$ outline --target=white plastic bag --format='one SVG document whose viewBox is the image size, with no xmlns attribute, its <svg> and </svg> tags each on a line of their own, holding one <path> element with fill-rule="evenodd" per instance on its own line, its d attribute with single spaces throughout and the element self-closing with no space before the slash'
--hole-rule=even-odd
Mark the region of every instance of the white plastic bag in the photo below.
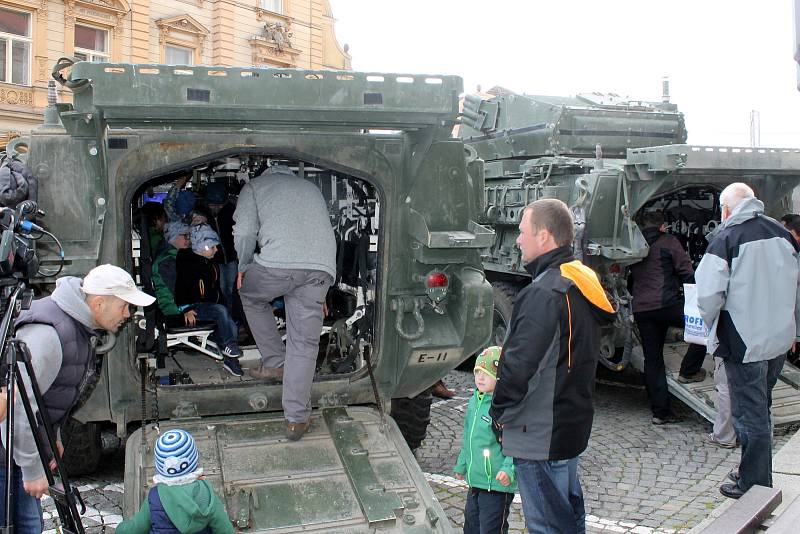
<svg viewBox="0 0 800 534">
<path fill-rule="evenodd" d="M 685 299 L 684 310 L 684 340 L 689 343 L 707 346 L 709 330 L 700 315 L 697 303 L 697 293 L 695 284 L 684 284 L 684 295 Z"/>
</svg>

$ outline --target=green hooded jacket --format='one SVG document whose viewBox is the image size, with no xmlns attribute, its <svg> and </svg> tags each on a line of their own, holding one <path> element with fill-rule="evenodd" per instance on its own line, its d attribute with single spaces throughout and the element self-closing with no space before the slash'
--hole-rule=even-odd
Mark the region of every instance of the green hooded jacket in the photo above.
<svg viewBox="0 0 800 534">
<path fill-rule="evenodd" d="M 464 475 L 465 479 L 470 487 L 503 492 L 515 493 L 517 488 L 513 459 L 502 454 L 501 448 L 491 427 L 492 421 L 489 415 L 489 409 L 492 404 L 492 393 L 481 393 L 477 389 L 469 402 L 465 418 L 462 449 L 459 454 L 454 471 L 459 474 Z M 509 477 L 512 483 L 508 486 L 504 486 L 495 478 L 499 471 L 504 471 Z"/>
<path fill-rule="evenodd" d="M 214 534 L 234 534 L 234 529 L 223 504 L 215 493 L 211 486 L 206 480 L 200 479 L 188 484 L 172 486 L 161 484 L 157 486 L 158 494 L 165 511 L 176 529 L 185 534 L 192 534 L 209 527 Z M 116 529 L 116 534 L 149 534 L 151 527 L 151 520 L 148 500 L 145 499 L 139 511 L 131 518 L 120 523 Z"/>
<path fill-rule="evenodd" d="M 176 265 L 177 249 L 171 246 L 157 257 L 152 266 L 152 281 L 156 295 L 159 308 L 163 314 L 167 316 L 180 314 L 179 308 L 175 302 L 174 294 L 176 285 L 177 272 Z"/>
</svg>

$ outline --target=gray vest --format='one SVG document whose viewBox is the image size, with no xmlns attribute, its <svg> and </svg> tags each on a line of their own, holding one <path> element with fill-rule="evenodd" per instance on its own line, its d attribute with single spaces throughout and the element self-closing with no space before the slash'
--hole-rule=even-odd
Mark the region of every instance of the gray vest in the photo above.
<svg viewBox="0 0 800 534">
<path fill-rule="evenodd" d="M 61 367 L 53 383 L 43 397 L 51 421 L 56 428 L 62 425 L 86 391 L 96 384 L 95 353 L 95 337 L 92 331 L 62 310 L 49 296 L 32 302 L 30 309 L 22 311 L 16 321 L 16 328 L 32 323 L 49 325 L 56 329 L 61 344 L 62 354 L 62 362 Z"/>
</svg>

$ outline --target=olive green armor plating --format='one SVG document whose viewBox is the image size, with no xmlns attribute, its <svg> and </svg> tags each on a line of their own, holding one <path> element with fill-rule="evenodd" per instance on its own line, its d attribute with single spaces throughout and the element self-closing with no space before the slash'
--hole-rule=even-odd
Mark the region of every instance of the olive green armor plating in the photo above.
<svg viewBox="0 0 800 534">
<path fill-rule="evenodd" d="M 207 477 L 223 497 L 235 526 L 248 531 L 297 529 L 302 523 L 304 532 L 450 532 L 450 525 L 392 419 L 376 409 L 389 407 L 389 399 L 416 397 L 488 341 L 492 322 L 492 290 L 483 273 L 480 251 L 492 244 L 494 233 L 477 222 L 483 211 L 483 161 L 453 135 L 462 83 L 459 77 L 277 69 L 75 63 L 66 80 L 58 74 L 67 61 L 56 66 L 55 76 L 72 92 L 72 102 L 51 105 L 43 126 L 8 146 L 23 154 L 40 183 L 39 205 L 47 214 L 43 222 L 61 239 L 67 258 L 62 275 L 81 276 L 98 263 L 115 263 L 131 271 L 143 282 L 145 255 L 137 213 L 143 194 L 189 173 L 198 185 L 222 175 L 246 181 L 270 161 L 288 164 L 302 177 L 318 183 L 331 207 L 331 222 L 368 237 L 369 253 L 351 285 L 355 309 L 326 333 L 355 362 L 348 372 L 318 371 L 312 391 L 312 428 L 301 441 L 289 445 L 283 436 L 280 385 L 229 377 L 202 354 L 175 354 L 175 359 L 198 367 L 191 381 L 159 382 L 147 336 L 149 315 L 136 315 L 134 323 L 106 344 L 100 381 L 75 418 L 88 423 L 112 422 L 121 437 L 144 417 L 165 426 L 181 426 L 195 433 Z M 127 446 L 125 512 L 136 510 L 152 475 L 153 425 L 130 435 Z M 55 248 L 45 245 L 38 249 L 45 268 L 59 263 Z M 45 289 L 52 279 L 37 280 Z M 342 243 L 351 235 L 342 230 Z"/>
</svg>

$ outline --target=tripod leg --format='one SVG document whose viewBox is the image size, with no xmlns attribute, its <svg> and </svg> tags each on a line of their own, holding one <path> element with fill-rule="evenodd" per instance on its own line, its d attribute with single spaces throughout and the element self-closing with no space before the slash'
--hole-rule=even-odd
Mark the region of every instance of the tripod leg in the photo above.
<svg viewBox="0 0 800 534">
<path fill-rule="evenodd" d="M 77 508 L 79 502 L 84 512 L 85 507 L 76 488 L 72 487 L 57 451 L 55 434 L 46 409 L 43 408 L 45 404 L 32 365 L 29 352 L 25 344 L 17 340 L 12 340 L 10 347 L 17 352 L 17 360 L 14 369 L 21 400 L 32 429 L 32 433 L 48 482 L 50 494 L 53 499 L 65 533 L 71 533 L 84 534 L 84 529 Z M 35 415 L 21 376 L 19 366 L 24 363 L 31 387 L 31 391 L 39 409 Z M 55 464 L 55 472 L 61 483 L 61 487 L 57 486 L 47 458 L 52 454 Z M 45 443 L 39 429 L 43 429 L 48 442 Z"/>
</svg>

